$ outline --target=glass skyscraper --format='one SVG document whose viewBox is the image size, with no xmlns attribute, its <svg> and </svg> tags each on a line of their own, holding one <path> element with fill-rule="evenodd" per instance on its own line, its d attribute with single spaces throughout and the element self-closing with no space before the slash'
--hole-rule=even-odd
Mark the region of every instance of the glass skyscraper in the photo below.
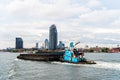
<svg viewBox="0 0 120 80">
<path fill-rule="evenodd" d="M 45 39 L 45 49 L 49 49 L 49 43 L 48 39 Z"/>
<path fill-rule="evenodd" d="M 56 50 L 57 48 L 57 39 L 58 41 L 57 36 L 57 30 L 55 25 L 54 24 L 50 26 L 49 33 L 49 49 L 52 50 Z"/>
<path fill-rule="evenodd" d="M 17 36 L 16 41 L 16 49 L 23 49 L 23 42 L 22 38 L 18 38 Z"/>
<path fill-rule="evenodd" d="M 39 45 L 37 41 L 36 46 L 37 50 L 39 46 Z"/>
<path fill-rule="evenodd" d="M 65 47 L 65 44 L 61 41 L 59 41 L 59 43 L 58 48 L 61 49 Z"/>
</svg>

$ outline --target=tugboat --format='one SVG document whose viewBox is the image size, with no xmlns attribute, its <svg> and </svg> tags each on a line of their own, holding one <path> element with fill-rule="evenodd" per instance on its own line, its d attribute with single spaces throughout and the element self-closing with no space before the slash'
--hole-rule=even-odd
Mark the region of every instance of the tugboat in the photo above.
<svg viewBox="0 0 120 80">
<path fill-rule="evenodd" d="M 96 64 L 94 61 L 88 60 L 85 58 L 84 57 L 84 53 L 77 51 L 77 49 L 73 49 L 73 51 L 67 49 L 66 48 L 65 53 L 63 57 L 62 59 L 61 57 L 61 62 L 65 62 L 77 64 Z"/>
<path fill-rule="evenodd" d="M 65 62 L 77 64 L 96 64 L 94 61 L 88 60 L 85 58 L 84 57 L 84 53 L 83 52 L 79 52 L 78 50 L 74 48 L 73 42 L 71 42 L 70 45 L 71 49 L 67 49 L 66 48 L 65 53 L 61 59 L 61 62 Z M 80 44 L 78 43 L 74 45 Z"/>
</svg>

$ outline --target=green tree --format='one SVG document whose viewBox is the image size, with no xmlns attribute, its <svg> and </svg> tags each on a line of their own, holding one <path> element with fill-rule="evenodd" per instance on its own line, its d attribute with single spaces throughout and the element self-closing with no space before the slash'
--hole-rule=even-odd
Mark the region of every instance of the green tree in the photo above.
<svg viewBox="0 0 120 80">
<path fill-rule="evenodd" d="M 94 52 L 93 48 L 91 48 L 90 47 L 89 52 Z"/>
<path fill-rule="evenodd" d="M 102 52 L 108 52 L 109 48 L 102 48 Z"/>
</svg>

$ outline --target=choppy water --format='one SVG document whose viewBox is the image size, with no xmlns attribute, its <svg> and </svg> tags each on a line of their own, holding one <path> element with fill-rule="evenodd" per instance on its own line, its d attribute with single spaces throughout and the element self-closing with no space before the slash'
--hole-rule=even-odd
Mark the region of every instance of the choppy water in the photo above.
<svg viewBox="0 0 120 80">
<path fill-rule="evenodd" d="M 93 60 L 97 62 L 98 63 L 94 65 L 82 64 L 73 64 L 67 63 L 55 62 L 49 63 L 45 62 L 31 61 L 27 61 L 16 59 L 16 56 L 20 54 L 16 53 L 2 53 L 1 51 L 0 56 L 0 80 L 120 80 L 120 54 L 104 54 L 100 53 L 96 54 L 92 53 L 86 53 L 85 55 L 87 59 L 89 59 Z"/>
</svg>

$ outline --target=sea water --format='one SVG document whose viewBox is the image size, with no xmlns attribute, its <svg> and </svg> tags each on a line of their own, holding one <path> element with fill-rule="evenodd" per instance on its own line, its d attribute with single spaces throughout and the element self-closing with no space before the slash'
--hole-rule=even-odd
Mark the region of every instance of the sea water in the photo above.
<svg viewBox="0 0 120 80">
<path fill-rule="evenodd" d="M 16 58 L 19 54 L 20 53 L 12 53 L 0 52 L 0 80 L 120 80 L 120 54 L 118 53 L 85 53 L 86 58 L 90 60 L 94 60 L 97 64 L 91 64 L 93 65 L 85 64 L 73 64 L 69 63 L 53 62 L 48 62 L 30 61 L 20 60 Z"/>
</svg>

